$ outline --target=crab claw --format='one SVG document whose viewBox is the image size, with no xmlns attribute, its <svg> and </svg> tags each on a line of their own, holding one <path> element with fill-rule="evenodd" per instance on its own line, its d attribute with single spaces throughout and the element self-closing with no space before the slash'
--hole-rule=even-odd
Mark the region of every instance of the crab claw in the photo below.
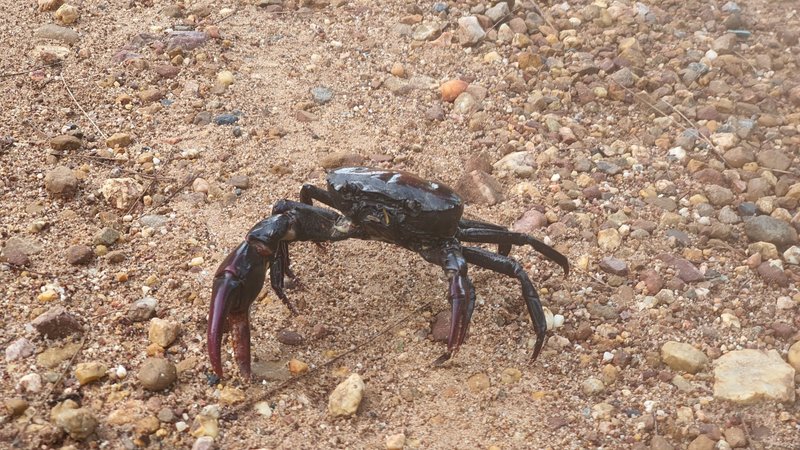
<svg viewBox="0 0 800 450">
<path fill-rule="evenodd" d="M 242 376 L 248 380 L 251 376 L 250 338 L 249 310 L 263 286 L 265 280 L 268 261 L 259 250 L 258 246 L 243 242 L 227 256 L 218 269 L 214 278 L 207 334 L 207 347 L 213 370 L 219 377 L 223 376 L 221 349 L 223 333 L 229 331 L 232 335 L 235 357 Z"/>
</svg>

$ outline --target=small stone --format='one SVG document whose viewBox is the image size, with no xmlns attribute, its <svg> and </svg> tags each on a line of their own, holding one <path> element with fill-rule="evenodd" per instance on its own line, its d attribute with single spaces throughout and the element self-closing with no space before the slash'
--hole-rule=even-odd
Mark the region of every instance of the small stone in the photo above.
<svg viewBox="0 0 800 450">
<path fill-rule="evenodd" d="M 35 37 L 44 39 L 60 41 L 69 44 L 74 44 L 78 42 L 79 36 L 77 32 L 69 28 L 60 26 L 53 24 L 47 24 L 38 28 L 35 33 Z"/>
<path fill-rule="evenodd" d="M 129 207 L 132 202 L 137 200 L 142 192 L 143 188 L 134 178 L 111 178 L 105 180 L 100 190 L 104 198 L 113 206 L 118 209 L 125 210 Z"/>
<path fill-rule="evenodd" d="M 288 366 L 289 372 L 295 375 L 299 375 L 308 372 L 309 368 L 308 364 L 302 361 L 293 358 L 289 361 Z"/>
<path fill-rule="evenodd" d="M 242 402 L 246 399 L 245 393 L 241 390 L 237 388 L 230 386 L 226 386 L 222 388 L 220 393 L 219 400 L 223 405 L 230 405 Z"/>
<path fill-rule="evenodd" d="M 168 36 L 166 49 L 167 53 L 172 54 L 177 51 L 187 52 L 203 45 L 209 38 L 208 33 L 197 31 L 173 31 Z"/>
<path fill-rule="evenodd" d="M 732 351 L 723 355 L 715 361 L 714 378 L 714 397 L 742 404 L 751 404 L 766 400 L 791 403 L 795 400 L 794 380 L 795 374 L 795 369 L 784 361 L 775 350 L 765 351 L 747 349 Z"/>
<path fill-rule="evenodd" d="M 138 96 L 143 103 L 151 103 L 159 101 L 164 98 L 164 94 L 161 90 L 154 88 L 150 89 L 147 89 L 139 92 Z"/>
<path fill-rule="evenodd" d="M 304 345 L 304 337 L 300 334 L 290 330 L 284 329 L 277 332 L 276 339 L 280 342 L 287 345 L 295 346 Z"/>
<path fill-rule="evenodd" d="M 500 375 L 500 379 L 502 383 L 507 384 L 513 384 L 519 381 L 522 377 L 522 373 L 519 369 L 513 368 L 504 368 Z"/>
<path fill-rule="evenodd" d="M 359 374 L 353 373 L 345 380 L 339 384 L 331 394 L 329 398 L 328 411 L 332 417 L 343 416 L 350 416 L 356 413 L 364 394 L 365 386 L 363 380 Z"/>
<path fill-rule="evenodd" d="M 782 287 L 788 287 L 790 282 L 789 279 L 781 267 L 774 265 L 770 262 L 764 262 L 757 266 L 757 271 L 767 284 Z"/>
<path fill-rule="evenodd" d="M 602 381 L 596 378 L 590 378 L 585 380 L 581 385 L 583 392 L 587 395 L 595 395 L 601 393 L 605 390 L 605 386 Z"/>
<path fill-rule="evenodd" d="M 237 122 L 239 118 L 236 114 L 224 113 L 213 117 L 213 121 L 215 124 L 220 126 L 231 125 Z"/>
<path fill-rule="evenodd" d="M 214 438 L 210 436 L 202 436 L 197 438 L 192 447 L 192 450 L 213 450 L 215 447 Z"/>
<path fill-rule="evenodd" d="M 100 379 L 105 376 L 108 369 L 107 366 L 99 362 L 86 362 L 84 363 L 80 363 L 76 366 L 75 375 L 81 386 Z"/>
<path fill-rule="evenodd" d="M 323 86 L 319 86 L 311 89 L 312 99 L 318 104 L 323 105 L 329 103 L 332 99 L 333 95 L 333 91 L 329 88 Z"/>
<path fill-rule="evenodd" d="M 169 387 L 177 378 L 177 371 L 175 365 L 171 362 L 162 358 L 147 358 L 140 368 L 138 378 L 144 388 L 151 391 L 160 391 Z"/>
<path fill-rule="evenodd" d="M 126 133 L 116 133 L 109 137 L 106 141 L 106 146 L 110 148 L 121 148 L 128 147 L 132 142 L 132 138 L 130 134 Z"/>
<path fill-rule="evenodd" d="M 773 218 L 769 216 L 756 216 L 756 217 L 746 220 L 744 226 L 745 232 L 751 242 L 763 241 L 772 243 L 779 247 L 784 247 L 798 243 L 798 235 L 795 229 L 788 223 L 782 220 Z"/>
<path fill-rule="evenodd" d="M 536 168 L 536 164 L 535 160 L 536 156 L 533 152 L 523 151 L 510 153 L 492 165 L 497 172 L 507 172 L 521 178 L 530 178 L 533 174 Z"/>
<path fill-rule="evenodd" d="M 698 350 L 689 344 L 672 341 L 669 341 L 662 346 L 661 353 L 661 358 L 664 363 L 674 370 L 683 371 L 694 374 L 701 370 L 707 364 L 708 359 L 702 351 Z"/>
<path fill-rule="evenodd" d="M 180 332 L 180 327 L 179 323 L 158 318 L 153 318 L 150 322 L 149 331 L 148 335 L 151 342 L 156 344 L 163 348 L 169 347 L 177 338 Z"/>
<path fill-rule="evenodd" d="M 687 448 L 687 450 L 714 450 L 716 442 L 704 434 L 701 434 L 692 441 Z"/>
<path fill-rule="evenodd" d="M 87 264 L 91 261 L 93 257 L 93 253 L 92 249 L 88 246 L 80 244 L 71 246 L 67 250 L 67 262 L 72 265 L 83 265 Z"/>
<path fill-rule="evenodd" d="M 468 82 L 458 79 L 455 79 L 447 81 L 440 86 L 440 91 L 442 100 L 448 102 L 454 102 L 462 93 L 466 91 L 469 86 Z"/>
<path fill-rule="evenodd" d="M 92 242 L 97 245 L 101 245 L 110 246 L 117 242 L 121 236 L 119 232 L 114 229 L 109 227 L 104 227 L 100 232 L 96 234 Z"/>
<path fill-rule="evenodd" d="M 424 22 L 414 26 L 412 34 L 412 39 L 416 41 L 430 41 L 434 40 L 440 36 L 442 29 L 442 25 L 438 23 L 428 22 Z"/>
<path fill-rule="evenodd" d="M 50 339 L 59 339 L 68 336 L 73 333 L 79 333 L 84 330 L 77 318 L 71 314 L 63 307 L 57 306 L 36 317 L 30 324 L 43 336 Z"/>
<path fill-rule="evenodd" d="M 731 427 L 724 430 L 724 435 L 725 439 L 732 448 L 741 448 L 746 446 L 748 442 L 746 434 L 742 428 L 736 427 Z"/>
<path fill-rule="evenodd" d="M 515 221 L 511 228 L 513 231 L 525 233 L 531 233 L 548 225 L 548 222 L 546 216 L 536 209 L 531 209 L 526 211 L 521 218 Z"/>
<path fill-rule="evenodd" d="M 402 432 L 397 434 L 390 435 L 386 437 L 385 446 L 387 450 L 401 450 L 405 447 L 406 436 Z"/>
<path fill-rule="evenodd" d="M 782 151 L 777 149 L 767 149 L 758 153 L 757 157 L 757 161 L 760 166 L 770 169 L 774 169 L 782 171 L 788 170 L 790 167 L 792 162 L 792 158 Z"/>
<path fill-rule="evenodd" d="M 793 343 L 788 352 L 787 359 L 790 365 L 798 372 L 800 372 L 800 341 Z"/>
<path fill-rule="evenodd" d="M 490 18 L 492 22 L 496 24 L 509 19 L 511 15 L 511 12 L 508 3 L 504 1 L 500 1 L 490 8 L 486 9 L 485 15 Z"/>
<path fill-rule="evenodd" d="M 262 401 L 254 404 L 254 409 L 258 414 L 267 418 L 271 417 L 273 412 L 268 401 Z"/>
<path fill-rule="evenodd" d="M 233 73 L 227 70 L 222 70 L 217 75 L 217 83 L 223 86 L 227 87 L 233 84 L 235 80 Z"/>
<path fill-rule="evenodd" d="M 35 348 L 33 344 L 26 338 L 22 337 L 15 340 L 5 349 L 5 357 L 7 362 L 23 359 L 33 355 Z"/>
<path fill-rule="evenodd" d="M 16 386 L 17 390 L 26 393 L 37 393 L 41 391 L 42 387 L 42 379 L 40 375 L 36 373 L 30 373 L 21 377 L 18 382 Z"/>
<path fill-rule="evenodd" d="M 134 428 L 138 433 L 147 435 L 155 433 L 160 427 L 160 423 L 157 417 L 150 415 L 148 415 L 136 421 Z"/>
<path fill-rule="evenodd" d="M 60 135 L 55 137 L 50 140 L 50 145 L 53 150 L 60 152 L 64 152 L 72 150 L 76 150 L 80 148 L 82 143 L 80 139 L 72 135 Z"/>
<path fill-rule="evenodd" d="M 37 0 L 38 7 L 38 11 L 42 12 L 47 11 L 52 11 L 56 10 L 63 4 L 63 0 Z"/>
<path fill-rule="evenodd" d="M 618 249 L 621 244 L 622 239 L 617 229 L 613 228 L 607 228 L 599 231 L 597 235 L 597 239 L 598 245 L 600 249 L 606 252 L 613 252 Z"/>
<path fill-rule="evenodd" d="M 480 170 L 475 170 L 462 176 L 454 188 L 465 201 L 472 203 L 492 205 L 502 202 L 504 198 L 502 191 L 502 185 L 490 175 Z"/>
<path fill-rule="evenodd" d="M 663 436 L 657 435 L 651 439 L 651 443 L 650 450 L 674 450 L 674 448 Z"/>
<path fill-rule="evenodd" d="M 170 64 L 160 64 L 153 67 L 154 72 L 158 75 L 163 78 L 170 79 L 174 78 L 178 76 L 180 72 L 180 67 L 174 66 Z"/>
<path fill-rule="evenodd" d="M 629 272 L 627 263 L 625 261 L 612 257 L 605 257 L 600 261 L 599 265 L 602 271 L 609 273 L 620 276 L 627 276 Z"/>
<path fill-rule="evenodd" d="M 324 155 L 319 161 L 319 164 L 326 169 L 333 169 L 348 166 L 358 166 L 362 164 L 364 160 L 364 157 L 358 154 L 349 152 L 335 152 Z"/>
<path fill-rule="evenodd" d="M 73 196 L 77 190 L 78 184 L 78 180 L 71 169 L 63 166 L 59 166 L 47 173 L 44 180 L 46 189 L 50 194 L 68 197 Z"/>
<path fill-rule="evenodd" d="M 90 436 L 96 428 L 99 422 L 87 408 L 80 408 L 77 403 L 71 400 L 67 400 L 56 405 L 51 411 L 51 419 L 55 424 L 69 434 L 72 439 L 79 440 L 84 440 Z"/>
<path fill-rule="evenodd" d="M 29 403 L 25 399 L 18 397 L 9 398 L 4 401 L 5 406 L 11 414 L 11 417 L 14 418 L 20 416 L 28 409 Z"/>
<path fill-rule="evenodd" d="M 476 393 L 483 391 L 489 388 L 491 385 L 490 379 L 488 375 L 484 373 L 478 373 L 471 376 L 467 379 L 467 383 L 468 387 L 471 392 Z"/>
<path fill-rule="evenodd" d="M 194 179 L 192 183 L 192 187 L 193 191 L 199 193 L 208 194 L 210 188 L 210 184 L 203 178 L 198 177 Z"/>
<path fill-rule="evenodd" d="M 468 116 L 476 112 L 479 106 L 476 99 L 471 93 L 467 92 L 462 92 L 456 99 L 453 106 L 452 113 L 454 114 Z"/>
<path fill-rule="evenodd" d="M 238 175 L 233 175 L 228 179 L 227 183 L 232 186 L 239 189 L 248 189 L 250 186 L 250 181 L 247 175 L 240 174 Z"/>
<path fill-rule="evenodd" d="M 458 18 L 458 24 L 457 37 L 462 46 L 472 46 L 480 42 L 486 35 L 486 33 L 481 26 L 477 17 L 473 16 Z"/>
<path fill-rule="evenodd" d="M 170 423 L 174 422 L 176 417 L 172 409 L 168 407 L 165 407 L 160 409 L 157 415 L 158 420 L 165 423 Z"/>
<path fill-rule="evenodd" d="M 37 364 L 46 368 L 54 368 L 59 366 L 64 361 L 73 357 L 80 347 L 80 343 L 70 343 L 63 346 L 50 347 L 43 352 L 38 354 L 36 357 Z"/>
<path fill-rule="evenodd" d="M 216 438 L 219 434 L 219 427 L 218 418 L 204 414 L 200 414 L 195 417 L 190 429 L 190 434 L 196 437 L 204 437 Z"/>
</svg>

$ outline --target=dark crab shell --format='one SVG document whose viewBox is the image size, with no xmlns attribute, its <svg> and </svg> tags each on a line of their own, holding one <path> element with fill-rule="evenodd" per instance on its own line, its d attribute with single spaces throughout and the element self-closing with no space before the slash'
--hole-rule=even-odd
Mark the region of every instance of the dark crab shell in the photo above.
<svg viewBox="0 0 800 450">
<path fill-rule="evenodd" d="M 412 229 L 414 234 L 440 238 L 454 237 L 458 229 L 458 223 L 463 213 L 464 202 L 452 189 L 443 184 L 422 179 L 406 172 L 385 170 L 362 167 L 350 167 L 333 170 L 327 174 L 327 188 L 336 206 L 348 216 L 361 223 L 384 228 L 391 234 L 408 232 Z"/>
</svg>

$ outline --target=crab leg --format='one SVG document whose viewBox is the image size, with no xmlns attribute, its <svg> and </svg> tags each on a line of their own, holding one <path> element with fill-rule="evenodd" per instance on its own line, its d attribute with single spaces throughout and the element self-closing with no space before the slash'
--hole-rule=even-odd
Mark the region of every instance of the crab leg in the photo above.
<svg viewBox="0 0 800 450">
<path fill-rule="evenodd" d="M 521 285 L 523 298 L 525 302 L 537 336 L 532 357 L 534 361 L 538 356 L 544 343 L 547 330 L 547 326 L 544 313 L 538 293 L 519 262 L 509 257 L 490 252 L 481 248 L 473 247 L 464 247 L 462 251 L 464 256 L 469 263 L 513 277 L 517 278 Z"/>
</svg>

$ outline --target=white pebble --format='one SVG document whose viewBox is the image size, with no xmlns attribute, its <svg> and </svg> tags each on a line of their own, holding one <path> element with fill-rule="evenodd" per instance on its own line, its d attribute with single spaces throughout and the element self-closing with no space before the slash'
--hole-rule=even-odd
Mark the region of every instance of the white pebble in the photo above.
<svg viewBox="0 0 800 450">
<path fill-rule="evenodd" d="M 175 423 L 176 430 L 179 432 L 182 432 L 188 429 L 188 425 L 186 422 L 182 421 L 179 421 Z"/>
<path fill-rule="evenodd" d="M 124 379 L 127 375 L 127 371 L 125 367 L 121 365 L 118 365 L 115 370 L 115 376 L 119 379 Z"/>
<path fill-rule="evenodd" d="M 553 329 L 557 329 L 562 327 L 564 325 L 565 319 L 563 315 L 557 314 L 553 316 Z"/>
<path fill-rule="evenodd" d="M 605 351 L 603 355 L 603 362 L 609 362 L 614 359 L 612 358 L 614 357 L 613 353 Z"/>
</svg>

